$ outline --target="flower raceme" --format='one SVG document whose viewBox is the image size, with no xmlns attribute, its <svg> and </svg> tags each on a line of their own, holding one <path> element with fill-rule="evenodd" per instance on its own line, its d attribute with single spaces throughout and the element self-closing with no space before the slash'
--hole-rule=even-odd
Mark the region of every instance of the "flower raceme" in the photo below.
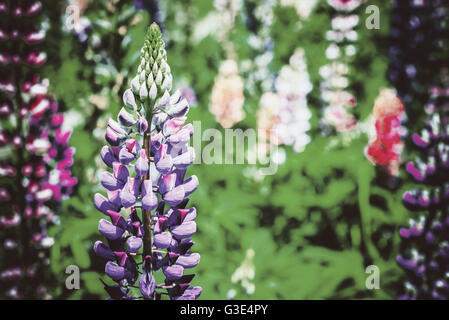
<svg viewBox="0 0 449 320">
<path fill-rule="evenodd" d="M 328 4 L 337 12 L 331 21 L 332 28 L 326 34 L 326 38 L 331 42 L 326 51 L 326 56 L 331 62 L 325 65 L 320 68 L 319 72 L 322 78 L 321 85 L 321 98 L 325 105 L 324 114 L 322 121 L 326 130 L 335 129 L 336 132 L 341 133 L 352 131 L 357 127 L 357 121 L 350 110 L 357 106 L 357 101 L 355 96 L 348 90 L 350 86 L 349 66 L 357 50 L 355 45 L 358 39 L 358 34 L 355 29 L 359 23 L 359 17 L 351 12 L 358 8 L 363 1 L 361 0 L 328 0 Z"/>
<path fill-rule="evenodd" d="M 141 54 L 141 62 L 136 75 L 131 82 L 131 88 L 125 91 L 123 98 L 124 106 L 118 114 L 117 121 L 110 118 L 106 132 L 106 139 L 109 144 L 101 149 L 101 156 L 104 162 L 112 171 L 102 173 L 101 184 L 105 188 L 106 196 L 97 193 L 94 198 L 95 207 L 106 216 L 99 223 L 99 231 L 107 239 L 107 243 L 97 241 L 93 247 L 96 254 L 106 260 L 105 273 L 118 284 L 112 285 L 105 284 L 105 289 L 112 299 L 161 299 L 162 294 L 166 294 L 172 299 L 195 299 L 201 294 L 201 287 L 191 287 L 190 283 L 195 275 L 184 275 L 185 269 L 192 268 L 199 263 L 200 255 L 190 251 L 194 243 L 190 238 L 196 231 L 196 208 L 187 208 L 188 197 L 198 186 L 198 180 L 196 176 L 185 178 L 187 168 L 194 160 L 194 150 L 188 145 L 193 132 L 193 126 L 185 123 L 189 109 L 186 99 L 182 98 L 179 90 L 171 95 L 172 77 L 166 54 L 165 47 L 159 27 L 154 23 L 148 28 Z M 156 284 L 154 273 L 160 270 L 165 275 L 165 284 Z"/>
<path fill-rule="evenodd" d="M 416 212 L 427 212 L 416 219 L 411 219 L 409 228 L 401 228 L 400 235 L 402 239 L 401 248 L 401 253 L 397 258 L 398 264 L 403 268 L 407 276 L 405 293 L 398 299 L 449 299 L 449 281 L 448 277 L 449 259 L 449 218 L 448 214 L 449 192 L 449 147 L 448 143 L 449 131 L 448 104 L 449 90 L 445 88 L 431 88 L 432 102 L 427 106 L 431 117 L 420 134 L 412 134 L 412 141 L 421 151 L 421 157 L 414 161 L 406 164 L 406 169 L 415 181 L 423 186 L 404 193 L 403 198 L 404 205 L 409 209 Z"/>
<path fill-rule="evenodd" d="M 289 64 L 283 67 L 275 81 L 276 92 L 267 92 L 263 94 L 260 100 L 260 107 L 258 113 L 258 129 L 266 130 L 269 137 L 272 130 L 276 138 L 270 143 L 276 143 L 284 145 L 292 145 L 294 152 L 302 152 L 310 141 L 307 131 L 311 128 L 309 121 L 312 115 L 307 105 L 307 95 L 312 89 L 312 84 L 310 81 L 303 49 L 295 49 L 294 54 L 290 57 Z"/>
<path fill-rule="evenodd" d="M 48 228 L 59 223 L 58 216 L 62 200 L 70 195 L 78 180 L 71 175 L 74 149 L 67 144 L 72 131 L 64 129 L 64 115 L 58 112 L 58 106 L 53 96 L 48 93 L 49 80 L 41 80 L 36 70 L 46 61 L 46 54 L 39 50 L 45 39 L 45 30 L 39 29 L 42 6 L 40 1 L 0 1 L 0 40 L 2 44 L 0 52 L 0 177 L 0 202 L 2 206 L 0 221 L 2 232 L 0 240 L 4 247 L 0 277 L 1 285 L 8 298 L 24 299 L 49 298 L 44 285 L 48 270 L 49 249 L 55 241 L 47 233 Z"/>
<path fill-rule="evenodd" d="M 398 176 L 399 172 L 400 158 L 403 147 L 402 138 L 405 134 L 404 129 L 401 124 L 405 116 L 403 104 L 394 91 L 389 89 L 383 89 L 375 102 L 372 117 L 372 127 L 370 141 L 365 151 L 366 156 L 373 164 L 382 166 L 386 169 L 390 175 Z"/>
<path fill-rule="evenodd" d="M 244 84 L 243 79 L 239 76 L 237 63 L 233 59 L 229 59 L 222 62 L 220 66 L 219 73 L 216 79 L 212 90 L 211 99 L 211 103 L 209 108 L 210 112 L 214 115 L 217 122 L 224 128 L 230 128 L 245 118 L 245 111 L 243 110 L 244 100 Z"/>
</svg>

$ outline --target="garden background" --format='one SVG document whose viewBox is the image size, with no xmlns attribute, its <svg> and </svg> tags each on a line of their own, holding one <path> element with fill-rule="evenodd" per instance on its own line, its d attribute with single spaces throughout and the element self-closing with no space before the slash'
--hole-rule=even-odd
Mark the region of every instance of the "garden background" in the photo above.
<svg viewBox="0 0 449 320">
<path fill-rule="evenodd" d="M 413 1 L 366 1 L 349 13 L 358 16 L 354 46 L 357 52 L 345 61 L 349 69 L 347 90 L 355 96 L 358 104 L 349 110 L 358 124 L 356 130 L 345 132 L 329 128 L 324 122 L 323 81 L 321 67 L 329 63 L 329 47 L 332 43 L 326 33 L 332 27 L 332 19 L 340 13 L 325 0 L 249 0 L 195 1 L 191 0 L 129 1 L 55 1 L 43 0 L 47 60 L 40 74 L 49 80 L 49 90 L 57 99 L 60 111 L 65 113 L 67 127 L 73 129 L 69 144 L 76 148 L 71 174 L 79 180 L 71 196 L 64 200 L 60 209 L 60 224 L 52 226 L 47 234 L 55 240 L 49 251 L 46 281 L 48 296 L 57 299 L 104 299 L 108 296 L 99 280 L 110 281 L 104 274 L 104 262 L 93 253 L 93 243 L 99 239 L 98 224 L 101 214 L 94 208 L 93 195 L 101 190 L 99 175 L 105 167 L 99 157 L 109 116 L 115 118 L 122 106 L 122 97 L 137 69 L 140 51 L 147 27 L 155 20 L 161 27 L 174 80 L 173 87 L 181 90 L 191 104 L 187 122 L 201 121 L 202 130 L 214 128 L 224 132 L 223 126 L 211 112 L 212 97 L 223 60 L 234 60 L 238 69 L 232 84 L 242 82 L 243 116 L 230 124 L 233 129 L 257 129 L 263 119 L 261 97 L 267 92 L 275 92 L 276 79 L 295 53 L 303 54 L 311 87 L 305 94 L 307 111 L 306 128 L 293 127 L 293 135 L 302 129 L 307 136 L 307 143 L 296 149 L 287 144 L 280 144 L 282 160 L 275 175 L 262 176 L 255 165 L 193 164 L 187 172 L 198 176 L 200 186 L 190 198 L 198 213 L 194 250 L 202 255 L 193 284 L 203 287 L 201 299 L 395 299 L 403 293 L 406 274 L 396 261 L 401 242 L 399 229 L 418 216 L 402 204 L 403 193 L 415 186 L 405 170 L 405 163 L 417 155 L 410 141 L 411 134 L 422 127 L 427 116 L 424 106 L 429 99 L 428 91 L 447 62 L 447 38 L 441 45 L 439 33 L 426 32 L 447 24 L 431 18 L 432 9 L 397 5 Z M 370 141 L 369 127 L 375 101 L 383 88 L 395 89 L 403 104 L 406 116 L 402 117 L 403 147 L 397 172 L 393 173 L 367 158 L 366 149 Z M 81 277 L 80 290 L 65 289 L 66 269 L 69 265 L 79 265 Z M 378 266 L 380 273 L 380 289 L 368 290 L 365 283 L 369 275 L 365 271 L 369 265 Z M 365 23 L 370 16 L 365 8 L 374 4 L 379 10 L 380 28 L 368 29 Z M 81 22 L 72 28 L 70 4 L 79 6 Z M 300 77 L 286 81 L 301 93 L 305 84 Z M 220 20 L 220 14 L 227 10 L 231 18 Z M 414 18 L 420 20 L 420 27 L 413 29 Z M 8 298 L 3 287 L 2 297 Z"/>
</svg>

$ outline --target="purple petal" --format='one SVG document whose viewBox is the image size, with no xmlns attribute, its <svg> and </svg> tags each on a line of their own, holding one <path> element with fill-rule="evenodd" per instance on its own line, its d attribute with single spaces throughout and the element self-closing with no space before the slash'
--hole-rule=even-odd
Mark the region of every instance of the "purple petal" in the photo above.
<svg viewBox="0 0 449 320">
<path fill-rule="evenodd" d="M 107 214 L 107 210 L 111 210 L 115 211 L 118 210 L 118 207 L 112 203 L 107 200 L 104 196 L 98 193 L 97 192 L 94 196 L 94 204 L 97 209 L 98 210 L 105 214 Z"/>
<path fill-rule="evenodd" d="M 199 264 L 200 259 L 200 255 L 197 253 L 191 253 L 193 254 L 188 254 L 179 256 L 177 260 L 176 259 L 176 264 L 179 265 L 183 266 L 185 268 L 192 268 Z"/>
<path fill-rule="evenodd" d="M 101 241 L 96 241 L 94 245 L 94 251 L 97 255 L 98 256 L 106 260 L 110 261 L 115 260 L 115 255 L 113 251 L 107 245 Z"/>
<path fill-rule="evenodd" d="M 109 127 L 106 130 L 106 132 L 105 137 L 108 143 L 112 146 L 119 146 L 125 140 L 126 136 L 120 134 L 115 131 Z"/>
<path fill-rule="evenodd" d="M 163 267 L 163 272 L 167 279 L 167 280 L 171 281 L 180 279 L 183 275 L 184 271 L 184 269 L 182 266 L 178 265 L 175 264 L 175 265 Z"/>
<path fill-rule="evenodd" d="M 116 206 L 118 208 L 114 211 L 118 211 L 121 205 L 121 201 L 119 196 L 121 191 L 120 189 L 116 189 L 118 190 L 109 191 L 111 190 L 106 190 L 107 192 L 109 202 Z"/>
<path fill-rule="evenodd" d="M 170 116 L 175 117 L 181 117 L 185 116 L 188 112 L 189 111 L 189 107 L 188 103 L 186 99 L 182 99 L 182 100 L 175 104 L 169 105 L 166 109 L 166 111 Z"/>
<path fill-rule="evenodd" d="M 146 210 L 152 211 L 156 208 L 158 204 L 158 200 L 152 189 L 152 181 L 150 180 L 145 180 L 143 181 L 142 194 L 143 195 L 142 202 L 142 207 Z"/>
<path fill-rule="evenodd" d="M 122 188 L 124 184 L 116 179 L 110 172 L 103 172 L 100 178 L 100 181 L 103 187 L 104 187 L 108 190 L 113 191 Z"/>
<path fill-rule="evenodd" d="M 132 206 L 136 203 L 136 198 L 139 193 L 140 183 L 140 181 L 134 178 L 128 176 L 128 180 L 126 184 L 123 188 L 120 194 L 120 197 L 122 205 L 126 208 L 128 208 Z"/>
<path fill-rule="evenodd" d="M 169 155 L 165 155 L 164 157 L 155 163 L 156 169 L 162 174 L 166 174 L 170 172 L 173 166 L 173 164 L 172 157 Z"/>
<path fill-rule="evenodd" d="M 185 290 L 181 296 L 177 296 L 171 298 L 174 300 L 196 300 L 200 295 L 202 291 L 202 288 L 198 286 L 194 287 L 190 287 Z"/>
<path fill-rule="evenodd" d="M 36 1 L 30 5 L 27 9 L 26 11 L 26 15 L 30 16 L 35 14 L 39 12 L 42 8 L 42 5 L 40 1 Z"/>
<path fill-rule="evenodd" d="M 115 226 L 110 222 L 102 218 L 99 222 L 99 232 L 108 239 L 110 240 L 114 240 L 118 239 L 123 235 L 124 231 L 124 230 L 120 228 Z"/>
<path fill-rule="evenodd" d="M 190 139 L 190 138 L 193 134 L 193 126 L 190 124 L 189 124 L 185 126 L 180 131 L 175 134 L 170 136 L 167 140 L 170 144 L 187 143 Z"/>
<path fill-rule="evenodd" d="M 129 127 L 133 126 L 136 122 L 136 120 L 133 115 L 128 112 L 123 108 L 122 108 L 119 113 L 118 116 L 118 121 L 120 124 L 121 125 L 125 127 Z"/>
<path fill-rule="evenodd" d="M 109 128 L 114 131 L 120 136 L 126 136 L 126 131 L 122 129 L 122 128 L 119 123 L 113 120 L 114 119 L 109 119 L 108 122 L 108 128 Z"/>
<path fill-rule="evenodd" d="M 194 241 L 193 241 L 189 238 L 182 240 L 179 244 L 176 240 L 171 242 L 170 249 L 173 252 L 182 255 L 183 255 L 189 252 L 191 248 L 194 245 Z"/>
<path fill-rule="evenodd" d="M 168 219 L 167 224 L 169 226 L 179 225 L 183 223 L 183 222 L 192 221 L 196 218 L 196 210 L 195 208 L 191 208 L 189 209 L 175 209 L 171 214 Z"/>
<path fill-rule="evenodd" d="M 117 226 L 122 229 L 126 229 L 126 223 L 124 219 L 121 215 L 121 214 L 117 212 L 112 210 L 108 210 L 107 213 L 107 214 L 110 218 L 113 225 Z"/>
<path fill-rule="evenodd" d="M 181 186 L 178 186 L 164 194 L 163 198 L 166 203 L 171 206 L 175 206 L 182 202 L 184 200 L 185 194 L 184 188 L 182 184 Z"/>
<path fill-rule="evenodd" d="M 132 109 L 137 109 L 137 107 L 134 95 L 131 89 L 128 89 L 124 92 L 123 97 L 123 101 L 126 106 Z"/>
<path fill-rule="evenodd" d="M 196 230 L 196 223 L 193 221 L 187 221 L 177 226 L 171 227 L 170 230 L 175 238 L 179 240 L 180 239 L 187 238 L 195 234 Z"/>
<path fill-rule="evenodd" d="M 185 180 L 183 185 L 185 193 L 185 197 L 186 196 L 190 195 L 193 191 L 195 191 L 198 186 L 199 182 L 198 179 L 196 175 L 192 175 L 192 176 Z"/>
<path fill-rule="evenodd" d="M 119 160 L 122 164 L 126 165 L 132 162 L 135 158 L 134 154 L 133 154 L 129 152 L 128 151 L 126 147 L 122 147 L 119 154 Z"/>
<path fill-rule="evenodd" d="M 171 236 L 170 232 L 161 232 L 163 233 L 155 234 L 154 237 L 154 244 L 159 248 L 164 249 L 169 247 L 172 240 L 172 236 Z"/>
<path fill-rule="evenodd" d="M 147 155 L 146 157 L 146 152 L 143 148 L 141 151 L 140 149 L 140 156 L 136 162 L 135 166 L 135 170 L 138 177 L 144 177 L 147 173 L 149 169 L 148 160 Z"/>
<path fill-rule="evenodd" d="M 172 173 L 170 174 L 162 175 L 159 180 L 159 184 L 158 182 L 159 187 L 159 191 L 163 194 L 164 194 L 171 190 L 175 187 L 176 179 L 177 176 L 176 173 Z"/>
<path fill-rule="evenodd" d="M 157 155 L 159 150 L 162 146 L 162 144 L 164 137 L 161 131 L 159 133 L 152 137 L 151 142 L 151 151 L 156 155 Z"/>
<path fill-rule="evenodd" d="M 412 137 L 412 139 L 414 143 L 416 146 L 424 148 L 428 146 L 429 144 L 429 142 L 425 140 L 419 135 L 417 134 L 413 134 Z"/>
<path fill-rule="evenodd" d="M 417 267 L 417 263 L 415 260 L 407 259 L 406 259 L 399 255 L 396 260 L 397 260 L 397 263 L 404 268 L 410 270 L 415 270 Z"/>
<path fill-rule="evenodd" d="M 103 161 L 108 167 L 112 168 L 112 163 L 116 161 L 118 161 L 117 160 L 112 151 L 108 146 L 104 146 L 101 151 L 101 157 Z"/>
<path fill-rule="evenodd" d="M 144 117 L 140 116 L 136 124 L 136 128 L 139 133 L 143 133 L 147 131 L 148 129 L 148 123 L 146 119 Z"/>
<path fill-rule="evenodd" d="M 417 169 L 413 163 L 414 162 L 408 162 L 406 166 L 406 170 L 411 174 L 416 181 L 420 182 L 424 180 L 425 178 L 425 176 Z"/>
<path fill-rule="evenodd" d="M 109 260 L 106 264 L 105 269 L 106 274 L 114 280 L 117 281 L 119 281 L 126 277 L 126 273 L 127 273 L 125 268 L 121 266 L 120 267 L 117 263 L 110 261 Z"/>
<path fill-rule="evenodd" d="M 115 162 L 113 163 L 113 167 L 114 177 L 123 184 L 125 184 L 126 183 L 129 176 L 129 172 L 126 166 L 122 164 L 119 162 Z"/>
<path fill-rule="evenodd" d="M 142 238 L 133 236 L 129 237 L 131 238 L 128 238 L 126 243 L 127 245 L 128 250 L 131 252 L 136 252 L 141 248 L 143 243 Z"/>
<path fill-rule="evenodd" d="M 193 163 L 193 162 L 195 158 L 195 152 L 193 148 L 192 147 L 188 147 L 187 151 L 182 154 L 178 156 L 173 159 L 173 164 L 177 167 L 184 168 Z"/>
<path fill-rule="evenodd" d="M 139 152 L 140 148 L 140 144 L 134 139 L 127 139 L 125 143 L 125 145 L 128 151 L 129 152 L 135 155 Z"/>
<path fill-rule="evenodd" d="M 145 272 L 140 276 L 139 283 L 139 288 L 143 296 L 143 297 L 148 299 L 151 298 L 154 292 L 156 285 L 155 279 L 154 278 L 151 272 Z"/>
<path fill-rule="evenodd" d="M 173 134 L 175 134 L 181 129 L 185 122 L 187 118 L 188 117 L 181 117 L 177 118 L 173 118 L 165 122 L 162 131 L 165 136 L 169 136 Z"/>
</svg>

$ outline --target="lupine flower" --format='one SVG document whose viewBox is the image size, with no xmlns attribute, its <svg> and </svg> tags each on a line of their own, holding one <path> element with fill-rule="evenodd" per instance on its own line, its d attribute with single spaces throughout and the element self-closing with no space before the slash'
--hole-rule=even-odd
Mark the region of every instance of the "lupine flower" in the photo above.
<svg viewBox="0 0 449 320">
<path fill-rule="evenodd" d="M 94 201 L 96 208 L 106 216 L 99 223 L 99 231 L 106 238 L 106 242 L 96 241 L 94 248 L 95 253 L 106 261 L 105 272 L 117 284 L 113 285 L 105 284 L 105 289 L 109 294 L 111 299 L 160 299 L 162 294 L 166 294 L 172 299 L 195 299 L 201 294 L 201 288 L 190 286 L 194 274 L 184 274 L 187 269 L 195 267 L 199 263 L 200 255 L 190 251 L 194 243 L 190 238 L 196 231 L 196 208 L 187 208 L 188 196 L 198 187 L 198 180 L 196 176 L 185 178 L 187 168 L 194 160 L 194 151 L 188 144 L 193 132 L 193 126 L 185 123 L 189 107 L 187 102 L 178 91 L 170 95 L 172 84 L 172 75 L 167 61 L 165 47 L 159 27 L 154 22 L 148 29 L 141 53 L 141 61 L 136 75 L 131 82 L 131 86 L 123 95 L 124 106 L 117 117 L 117 121 L 110 118 L 106 132 L 106 139 L 109 145 L 103 147 L 101 154 L 103 161 L 112 171 L 102 173 L 101 182 L 107 195 L 95 194 Z M 161 270 L 165 277 L 164 284 L 157 284 L 153 274 Z M 140 293 L 134 296 L 129 288 L 137 283 Z"/>
<path fill-rule="evenodd" d="M 254 4 L 253 14 L 248 16 L 247 26 L 252 31 L 248 37 L 247 42 L 254 52 L 255 55 L 249 59 L 242 62 L 242 72 L 245 76 L 245 85 L 249 92 L 255 93 L 259 86 L 265 91 L 268 91 L 272 89 L 274 78 L 270 72 L 269 67 L 274 55 L 273 50 L 274 46 L 274 42 L 270 34 L 271 32 L 271 27 L 274 21 L 274 7 L 277 1 L 273 0 L 265 0 L 261 1 L 255 1 Z"/>
<path fill-rule="evenodd" d="M 108 82 L 113 84 L 102 88 L 100 92 L 95 92 L 89 97 L 88 101 L 103 111 L 109 103 L 109 98 L 119 96 L 123 93 L 124 85 L 128 80 L 128 65 L 122 65 L 116 62 L 122 57 L 126 55 L 125 47 L 131 41 L 128 30 L 140 22 L 142 18 L 134 4 L 122 0 L 118 1 L 114 1 L 100 0 L 96 1 L 74 0 L 69 0 L 68 4 L 77 6 L 80 10 L 80 17 L 71 24 L 65 25 L 65 31 L 73 33 L 81 44 L 83 56 L 81 60 L 87 64 L 96 65 L 92 68 L 93 77 L 88 77 L 96 88 L 103 83 Z M 131 59 L 130 64 L 136 63 L 138 57 Z M 91 16 L 95 13 L 95 21 Z M 110 43 L 116 44 L 111 47 Z M 118 32 L 111 32 L 114 30 L 118 30 Z"/>
<path fill-rule="evenodd" d="M 387 169 L 390 175 L 397 176 L 399 172 L 400 158 L 403 147 L 401 139 L 405 133 L 401 123 L 404 119 L 404 108 L 402 103 L 393 90 L 387 89 L 382 89 L 375 102 L 372 114 L 372 118 L 370 140 L 365 151 L 366 157 L 375 165 L 379 165 Z"/>
<path fill-rule="evenodd" d="M 245 115 L 243 108 L 244 101 L 243 88 L 243 79 L 239 76 L 237 63 L 233 60 L 226 60 L 222 62 L 219 70 L 219 74 L 216 79 L 212 91 L 210 109 L 211 113 L 215 116 L 216 121 L 221 124 L 223 128 L 230 128 L 235 124 L 244 119 Z"/>
<path fill-rule="evenodd" d="M 348 62 L 350 62 L 350 58 L 356 54 L 356 48 L 353 44 L 357 41 L 358 35 L 354 29 L 359 23 L 358 15 L 348 14 L 357 8 L 363 1 L 358 0 L 328 0 L 328 2 L 335 10 L 345 12 L 344 14 L 337 14 L 332 20 L 332 29 L 326 33 L 326 38 L 331 42 L 326 51 L 326 56 L 330 61 L 330 63 L 320 68 L 319 73 L 323 80 L 320 85 L 321 87 L 321 98 L 325 106 L 322 122 L 329 129 L 334 128 L 338 133 L 351 131 L 356 128 L 357 121 L 349 110 L 357 105 L 356 98 L 347 89 L 350 84 L 348 76 L 349 72 Z"/>
<path fill-rule="evenodd" d="M 38 50 L 35 45 L 44 42 L 46 32 L 38 28 L 42 4 L 38 1 L 0 1 L 0 34 L 5 36 L 0 56 L 7 57 L 0 66 L 1 74 L 9 76 L 0 80 L 4 85 L 0 87 L 1 115 L 0 138 L 1 148 L 5 148 L 5 158 L 1 159 L 0 176 L 0 200 L 3 209 L 0 224 L 5 230 L 0 239 L 5 251 L 2 260 L 2 287 L 9 298 L 47 298 L 46 288 L 41 284 L 44 280 L 48 263 L 49 249 L 55 241 L 47 235 L 47 228 L 59 223 L 58 216 L 62 200 L 70 195 L 78 180 L 71 175 L 70 167 L 73 163 L 74 149 L 69 147 L 68 142 L 71 132 L 63 129 L 64 115 L 58 112 L 58 108 L 55 98 L 48 92 L 49 80 L 40 80 L 35 68 L 30 70 L 29 66 L 38 67 L 46 61 L 46 54 Z"/>
<path fill-rule="evenodd" d="M 195 91 L 192 87 L 186 86 L 182 88 L 181 93 L 182 98 L 185 98 L 189 104 L 191 106 L 195 106 L 197 103 L 197 99 Z"/>
<path fill-rule="evenodd" d="M 439 74 L 440 67 L 445 64 L 445 59 L 447 55 L 447 46 L 442 46 L 449 21 L 449 7 L 446 0 L 435 0 L 431 1 L 423 0 L 393 0 L 392 5 L 390 36 L 391 47 L 389 49 L 389 59 L 388 78 L 391 84 L 398 92 L 399 96 L 407 107 L 407 114 L 412 119 L 420 118 L 422 111 L 422 106 L 428 102 L 429 98 L 428 92 L 429 80 Z M 414 127 L 414 122 L 408 125 Z M 435 62 L 441 60 L 441 64 Z M 421 51 L 420 48 L 427 48 Z"/>
<path fill-rule="evenodd" d="M 319 0 L 281 0 L 280 3 L 281 6 L 293 6 L 295 9 L 299 17 L 303 19 L 307 19 L 310 15 L 312 12 L 318 1 Z"/>
<path fill-rule="evenodd" d="M 221 13 L 222 13 L 222 19 L 223 19 L 222 23 L 225 22 L 224 24 L 228 24 L 230 26 L 227 28 L 232 28 L 233 23 L 234 25 L 234 20 L 237 14 L 241 9 L 243 4 L 243 0 L 214 0 L 214 5 L 215 9 Z"/>
<path fill-rule="evenodd" d="M 241 265 L 234 272 L 231 277 L 231 283 L 239 285 L 243 289 L 245 294 L 250 296 L 254 294 L 256 288 L 254 283 L 253 283 L 255 275 L 255 270 L 254 261 L 255 251 L 251 248 L 246 251 L 245 257 Z M 227 295 L 228 299 L 233 299 L 238 291 L 232 288 Z"/>
<path fill-rule="evenodd" d="M 303 50 L 298 48 L 290 58 L 290 64 L 283 67 L 275 81 L 276 93 L 266 93 L 262 95 L 258 115 L 258 129 L 267 130 L 267 137 L 270 136 L 269 131 L 273 131 L 276 141 L 270 141 L 274 143 L 288 145 L 292 145 L 295 152 L 302 152 L 307 144 L 311 141 L 306 132 L 310 129 L 310 125 L 309 121 L 312 115 L 307 106 L 307 95 L 312 89 L 312 85 L 309 78 Z"/>
<path fill-rule="evenodd" d="M 432 99 L 427 107 L 429 119 L 425 127 L 420 134 L 412 134 L 412 141 L 421 152 L 422 156 L 416 160 L 406 164 L 406 170 L 416 182 L 424 186 L 405 192 L 403 198 L 404 205 L 412 211 L 427 212 L 416 219 L 411 219 L 409 228 L 400 228 L 400 234 L 402 239 L 401 248 L 401 253 L 397 258 L 397 262 L 404 270 L 407 276 L 407 280 L 405 284 L 405 293 L 398 299 L 449 299 L 448 273 L 449 267 L 449 248 L 448 244 L 449 224 L 448 208 L 449 190 L 448 172 L 449 168 L 449 147 L 448 143 L 449 129 L 449 120 L 447 112 L 448 96 L 447 90 L 435 88 L 431 90 Z"/>
</svg>

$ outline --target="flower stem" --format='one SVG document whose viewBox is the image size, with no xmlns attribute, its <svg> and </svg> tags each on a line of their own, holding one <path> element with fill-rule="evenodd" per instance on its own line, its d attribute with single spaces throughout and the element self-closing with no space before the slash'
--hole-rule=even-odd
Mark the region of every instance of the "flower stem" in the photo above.
<svg viewBox="0 0 449 320">
<path fill-rule="evenodd" d="M 142 257 L 144 260 L 147 255 L 152 256 L 152 222 L 151 211 L 147 210 L 142 210 L 142 216 L 144 232 L 143 241 L 143 253 Z M 145 152 L 149 162 L 149 169 L 147 175 L 145 176 L 145 180 L 150 179 L 150 172 L 151 168 L 150 164 L 151 162 L 150 158 L 151 142 L 151 125 L 153 109 L 149 111 L 148 118 L 148 128 L 144 136 L 144 146 Z"/>
</svg>

